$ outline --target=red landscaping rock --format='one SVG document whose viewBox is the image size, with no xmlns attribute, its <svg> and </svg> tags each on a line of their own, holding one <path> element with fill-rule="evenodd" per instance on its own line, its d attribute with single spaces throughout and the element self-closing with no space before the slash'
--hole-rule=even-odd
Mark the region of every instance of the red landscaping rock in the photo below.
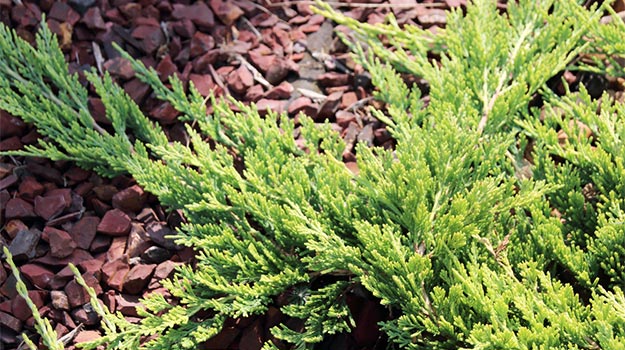
<svg viewBox="0 0 625 350">
<path fill-rule="evenodd" d="M 68 256 L 72 254 L 77 245 L 73 240 L 69 233 L 47 226 L 43 230 L 44 237 L 47 236 L 47 240 L 50 245 L 50 249 L 52 257 L 59 258 L 63 258 Z"/>
<path fill-rule="evenodd" d="M 149 55 L 153 54 L 158 48 L 166 43 L 166 39 L 164 34 L 159 26 L 155 23 L 157 25 L 140 25 L 136 27 L 133 31 L 131 35 L 135 38 L 141 40 L 142 47 L 145 53 Z"/>
<path fill-rule="evenodd" d="M 129 212 L 137 212 L 141 210 L 144 206 L 147 198 L 147 195 L 141 187 L 137 185 L 134 185 L 116 193 L 112 198 L 112 207 L 118 209 Z"/>
<path fill-rule="evenodd" d="M 239 335 L 241 331 L 234 327 L 224 327 L 218 334 L 204 343 L 202 348 L 219 350 L 224 350 L 229 349 L 231 345 Z"/>
<path fill-rule="evenodd" d="M 157 71 L 162 82 L 167 82 L 170 76 L 178 73 L 177 67 L 174 63 L 169 55 L 166 55 L 159 63 L 156 68 L 156 72 Z"/>
<path fill-rule="evenodd" d="M 101 277 L 101 271 L 104 261 L 98 258 L 99 259 L 92 259 L 83 261 L 77 265 L 79 269 L 82 273 L 86 275 L 90 275 L 94 276 L 99 281 Z"/>
<path fill-rule="evenodd" d="M 63 176 L 69 180 L 73 182 L 78 183 L 86 180 L 90 177 L 92 173 L 89 171 L 82 169 L 78 167 L 74 166 L 65 172 Z"/>
<path fill-rule="evenodd" d="M 11 174 L 0 180 L 0 190 L 3 190 L 12 186 L 17 183 L 19 179 L 18 178 L 15 174 Z"/>
<path fill-rule="evenodd" d="M 214 17 L 213 13 L 207 5 L 203 2 L 198 2 L 192 5 L 173 4 L 173 9 L 172 16 L 177 19 L 188 19 L 192 21 L 198 28 L 202 29 L 206 29 L 210 30 L 214 25 Z"/>
<path fill-rule="evenodd" d="M 288 82 L 284 81 L 277 86 L 271 89 L 265 94 L 264 98 L 271 99 L 289 99 L 291 96 L 294 90 L 293 86 Z"/>
<path fill-rule="evenodd" d="M 87 326 L 92 326 L 98 324 L 99 320 L 99 316 L 95 311 L 90 303 L 88 303 L 71 311 L 71 316 L 77 323 L 86 325 Z"/>
<path fill-rule="evenodd" d="M 152 109 L 149 113 L 151 117 L 165 124 L 170 124 L 174 122 L 180 113 L 168 102 L 162 102 Z"/>
<path fill-rule="evenodd" d="M 238 94 L 243 94 L 247 89 L 253 85 L 254 81 L 252 75 L 249 71 L 245 66 L 241 65 L 238 69 L 232 71 L 227 75 L 226 82 L 230 90 Z"/>
<path fill-rule="evenodd" d="M 142 105 L 145 98 L 150 90 L 150 87 L 136 78 L 134 78 L 125 83 L 123 86 L 124 89 L 133 100 L 135 102 L 140 105 Z"/>
<path fill-rule="evenodd" d="M 341 100 L 343 92 L 335 92 L 330 94 L 322 104 L 319 109 L 319 110 L 315 119 L 317 121 L 321 121 L 333 117 L 338 108 Z"/>
<path fill-rule="evenodd" d="M 187 19 L 183 19 L 175 22 L 173 22 L 172 27 L 175 33 L 179 35 L 183 38 L 189 38 L 193 36 L 196 31 L 196 30 L 195 26 L 191 20 Z"/>
<path fill-rule="evenodd" d="M 23 277 L 34 285 L 38 288 L 43 289 L 48 289 L 50 280 L 54 277 L 54 273 L 49 269 L 37 264 L 25 264 L 20 267 L 20 272 Z"/>
<path fill-rule="evenodd" d="M 81 219 L 73 225 L 69 232 L 72 238 L 79 248 L 87 250 L 89 249 L 96 235 L 97 227 L 100 221 L 99 217 L 92 216 L 88 216 Z"/>
<path fill-rule="evenodd" d="M 12 300 L 12 315 L 22 321 L 25 321 L 33 315 L 25 300 L 20 296 L 18 296 Z M 37 308 L 38 310 L 44 306 L 44 302 L 47 292 L 45 291 L 28 291 L 28 295 Z"/>
<path fill-rule="evenodd" d="M 99 253 L 107 251 L 107 250 L 110 245 L 112 240 L 112 236 L 100 235 L 96 235 L 90 246 L 89 250 L 94 253 Z"/>
<path fill-rule="evenodd" d="M 342 73 L 334 72 L 327 72 L 317 77 L 317 80 L 320 86 L 325 87 L 329 87 L 344 86 L 349 84 L 350 79 L 350 75 Z"/>
<path fill-rule="evenodd" d="M 34 200 L 35 197 L 41 195 L 45 190 L 44 186 L 37 181 L 34 177 L 30 176 L 25 176 L 22 180 L 19 186 L 18 191 L 20 197 L 27 200 Z"/>
<path fill-rule="evenodd" d="M 7 273 L 4 267 L 0 264 L 0 285 L 4 283 L 6 280 L 8 276 L 7 277 Z"/>
<path fill-rule="evenodd" d="M 264 91 L 262 85 L 258 84 L 255 85 L 248 89 L 245 95 L 245 99 L 250 102 L 256 102 L 261 99 L 264 94 Z"/>
<path fill-rule="evenodd" d="M 54 308 L 60 310 L 69 310 L 70 308 L 69 299 L 66 293 L 62 291 L 54 290 L 50 292 L 51 299 L 51 303 Z"/>
<path fill-rule="evenodd" d="M 128 262 L 126 258 L 119 258 L 119 259 L 105 263 L 102 267 L 102 276 L 103 282 L 107 284 L 110 287 L 120 292 L 121 292 L 124 280 L 126 275 L 130 269 Z"/>
<path fill-rule="evenodd" d="M 106 261 L 112 261 L 127 256 L 125 253 L 125 249 L 127 245 L 127 236 L 121 236 L 119 237 L 114 237 L 108 248 L 106 255 Z"/>
<path fill-rule="evenodd" d="M 19 118 L 13 116 L 4 111 L 0 111 L 0 139 L 5 139 L 9 137 L 16 136 L 22 136 L 26 128 L 26 124 Z"/>
<path fill-rule="evenodd" d="M 101 338 L 101 334 L 99 331 L 95 330 L 82 330 L 82 331 L 78 333 L 74 339 L 74 343 L 76 344 L 93 341 L 97 339 Z"/>
<path fill-rule="evenodd" d="M 263 326 L 261 318 L 257 318 L 252 325 L 245 328 L 241 337 L 239 345 L 239 350 L 260 350 L 264 341 L 264 333 Z"/>
<path fill-rule="evenodd" d="M 93 187 L 93 191 L 96 195 L 98 199 L 104 202 L 110 202 L 115 194 L 119 191 L 118 190 L 115 186 L 108 184 L 104 185 L 100 185 Z"/>
<path fill-rule="evenodd" d="M 356 115 L 350 112 L 344 111 L 337 111 L 335 115 L 336 119 L 336 123 L 342 128 L 346 128 L 348 127 L 350 123 L 355 123 L 356 121 Z"/>
<path fill-rule="evenodd" d="M 212 79 L 211 75 L 207 74 L 202 75 L 198 74 L 190 74 L 189 79 L 193 84 L 200 94 L 205 97 L 209 95 L 212 89 L 214 89 L 215 85 Z"/>
<path fill-rule="evenodd" d="M 190 45 L 190 49 L 189 53 L 191 58 L 193 58 L 204 54 L 215 47 L 215 41 L 213 36 L 203 33 L 198 31 L 193 34 Z"/>
<path fill-rule="evenodd" d="M 168 260 L 159 264 L 156 268 L 154 272 L 154 278 L 160 280 L 168 278 L 172 276 L 174 271 L 176 267 L 180 265 L 180 263 L 173 262 L 173 261 Z"/>
<path fill-rule="evenodd" d="M 52 219 L 60 215 L 64 210 L 68 204 L 65 200 L 64 196 L 60 195 L 54 195 L 52 196 L 47 196 L 43 197 L 39 196 L 35 197 L 34 204 L 34 210 L 36 214 L 42 218 L 47 221 Z"/>
<path fill-rule="evenodd" d="M 304 96 L 300 96 L 291 102 L 288 107 L 288 111 L 289 115 L 294 116 L 302 112 L 308 116 L 313 117 L 316 115 L 318 106 L 315 105 L 310 98 Z"/>
<path fill-rule="evenodd" d="M 28 219 L 36 217 L 33 206 L 31 204 L 20 198 L 12 198 L 6 203 L 5 212 L 5 218 L 8 219 L 18 218 L 21 219 Z"/>
<path fill-rule="evenodd" d="M 93 7 L 88 9 L 85 13 L 82 18 L 82 22 L 90 29 L 101 30 L 106 30 L 106 25 L 103 19 L 99 7 Z"/>
<path fill-rule="evenodd" d="M 106 213 L 100 222 L 97 227 L 97 232 L 98 232 L 112 236 L 123 236 L 128 234 L 130 230 L 131 225 L 131 220 L 125 213 L 118 209 L 113 209 L 106 212 Z"/>
<path fill-rule="evenodd" d="M 38 177 L 41 182 L 42 178 L 44 180 L 52 182 L 59 186 L 63 186 L 65 181 L 62 176 L 61 172 L 53 167 L 48 163 L 44 163 L 45 165 L 30 162 L 27 166 L 27 170 L 34 176 Z"/>
<path fill-rule="evenodd" d="M 231 1 L 217 0 L 210 0 L 209 2 L 210 6 L 214 13 L 220 20 L 223 23 L 228 26 L 233 24 L 238 18 L 244 14 L 243 10 L 237 6 Z"/>
<path fill-rule="evenodd" d="M 123 58 L 119 57 L 115 57 L 104 62 L 103 66 L 106 71 L 115 76 L 117 76 L 122 79 L 127 80 L 134 77 L 134 71 L 129 61 Z"/>
<path fill-rule="evenodd" d="M 129 272 L 126 274 L 125 279 L 123 283 L 123 291 L 126 293 L 135 295 L 141 293 L 147 285 L 155 269 L 156 265 L 152 264 L 148 265 L 142 264 L 138 264 L 131 268 Z"/>
<path fill-rule="evenodd" d="M 78 284 L 75 280 L 71 280 L 65 285 L 64 291 L 67 296 L 69 303 L 70 308 L 74 308 L 85 304 L 89 302 L 90 298 L 88 294 L 84 288 Z"/>
<path fill-rule="evenodd" d="M 275 112 L 280 113 L 286 110 L 286 107 L 287 101 L 281 100 L 276 100 L 260 99 L 256 104 L 257 107 L 260 114 L 263 115 L 269 111 L 270 110 Z"/>
<path fill-rule="evenodd" d="M 138 315 L 135 308 L 143 305 L 139 301 L 139 296 L 125 294 L 115 295 L 116 307 L 116 311 L 121 312 L 124 316 L 137 317 Z"/>
<path fill-rule="evenodd" d="M 291 69 L 291 65 L 285 58 L 275 57 L 268 69 L 266 70 L 265 77 L 268 82 L 274 85 L 279 83 L 285 79 Z"/>
<path fill-rule="evenodd" d="M 42 257 L 34 259 L 32 262 L 41 264 L 49 266 L 58 267 L 66 266 L 70 262 L 76 265 L 83 261 L 93 259 L 93 257 L 88 251 L 81 249 L 76 248 L 72 254 L 64 258 L 55 258 L 48 254 L 47 254 Z"/>
<path fill-rule="evenodd" d="M 341 100 L 340 109 L 345 109 L 351 106 L 358 101 L 358 98 L 356 93 L 352 91 L 350 91 L 344 93 Z"/>
<path fill-rule="evenodd" d="M 60 22 L 66 22 L 73 26 L 77 23 L 80 18 L 80 15 L 70 7 L 70 6 L 63 2 L 54 2 L 54 3 L 48 15 L 50 19 L 54 19 Z"/>
<path fill-rule="evenodd" d="M 22 322 L 17 318 L 9 314 L 4 312 L 0 312 L 0 325 L 1 325 L 15 332 L 20 332 L 22 329 Z"/>
<path fill-rule="evenodd" d="M 72 193 L 71 189 L 67 188 L 55 188 L 49 190 L 45 193 L 45 197 L 52 196 L 56 196 L 58 195 L 63 196 L 65 202 L 66 207 L 68 207 L 71 205 L 73 196 Z"/>
</svg>

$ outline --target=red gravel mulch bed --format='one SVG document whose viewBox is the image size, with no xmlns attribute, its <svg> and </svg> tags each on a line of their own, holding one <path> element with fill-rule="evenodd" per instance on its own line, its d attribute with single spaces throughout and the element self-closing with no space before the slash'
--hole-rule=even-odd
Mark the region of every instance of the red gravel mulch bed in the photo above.
<svg viewBox="0 0 625 350">
<path fill-rule="evenodd" d="M 0 0 L 0 20 L 31 43 L 43 13 L 51 30 L 57 34 L 71 71 L 80 73 L 92 67 L 110 72 L 149 117 L 163 125 L 170 139 L 184 142 L 189 139 L 182 124 L 176 120 L 178 113 L 167 103 L 155 99 L 150 89 L 136 78 L 130 66 L 111 45 L 116 43 L 149 66 L 156 68 L 163 79 L 175 73 L 185 82 L 192 81 L 204 97 L 212 91 L 219 96 L 228 94 L 246 102 L 255 102 L 261 111 L 268 108 L 287 112 L 292 118 L 302 112 L 321 122 L 329 121 L 348 143 L 342 158 L 357 173 L 354 146 L 358 141 L 374 146 L 393 147 L 393 141 L 383 125 L 369 115 L 364 107 L 372 102 L 370 77 L 351 58 L 345 47 L 334 35 L 334 24 L 311 12 L 307 1 L 277 3 L 269 1 L 225 0 L 191 1 L 148 0 L 136 2 L 124 0 L 13 1 Z M 60 337 L 72 333 L 67 346 L 98 336 L 98 318 L 88 304 L 88 298 L 66 265 L 71 262 L 78 266 L 88 284 L 95 288 L 99 297 L 111 311 L 119 311 L 130 319 L 136 319 L 135 307 L 143 294 L 156 292 L 167 293 L 158 281 L 171 276 L 175 265 L 193 261 L 193 251 L 176 245 L 167 238 L 185 219 L 177 212 L 170 212 L 130 177 L 102 178 L 71 163 L 19 157 L 1 157 L 0 165 L 0 242 L 9 246 L 41 315 L 49 318 Z M 369 23 L 381 22 L 390 10 L 401 23 L 410 23 L 434 30 L 445 25 L 445 9 L 465 5 L 466 1 L 380 0 L 358 5 L 349 0 L 341 9 L 354 18 Z M 372 297 L 363 294 L 349 300 L 356 324 L 352 334 L 330 337 L 319 346 L 326 349 L 387 349 L 387 343 L 375 324 L 390 313 Z M 20 349 L 20 334 L 24 332 L 35 339 L 32 316 L 21 298 L 16 296 L 15 280 L 6 263 L 0 265 L 0 349 Z M 281 321 L 297 327 L 297 320 L 286 320 L 275 306 L 263 316 L 230 321 L 219 336 L 205 344 L 205 348 L 256 350 L 270 337 L 269 329 Z M 40 136 L 33 127 L 0 110 L 0 150 L 13 150 L 35 143 Z M 94 118 L 102 125 L 108 125 L 101 101 L 94 95 L 89 102 Z"/>
</svg>

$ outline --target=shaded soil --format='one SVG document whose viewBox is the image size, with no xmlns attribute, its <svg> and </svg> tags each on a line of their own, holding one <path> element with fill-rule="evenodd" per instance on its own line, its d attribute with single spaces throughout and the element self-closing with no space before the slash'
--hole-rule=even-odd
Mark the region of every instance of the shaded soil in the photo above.
<svg viewBox="0 0 625 350">
<path fill-rule="evenodd" d="M 149 116 L 163 125 L 170 139 L 187 143 L 188 137 L 182 123 L 176 121 L 178 114 L 169 104 L 156 100 L 148 87 L 135 78 L 130 66 L 113 47 L 114 42 L 158 71 L 162 79 L 176 73 L 185 83 L 192 82 L 205 97 L 211 90 L 218 96 L 231 95 L 242 101 L 256 103 L 261 111 L 269 108 L 287 113 L 294 118 L 300 111 L 320 122 L 330 122 L 348 143 L 342 158 L 354 172 L 358 171 L 355 161 L 354 143 L 393 148 L 393 141 L 383 125 L 368 113 L 372 88 L 368 74 L 350 58 L 345 47 L 334 35 L 334 30 L 346 31 L 310 11 L 308 2 L 284 2 L 233 0 L 184 1 L 148 0 L 137 2 L 122 0 L 16 1 L 0 0 L 0 20 L 30 42 L 44 13 L 51 30 L 56 33 L 72 72 L 80 73 L 92 67 L 109 72 Z M 71 163 L 19 157 L 1 157 L 0 165 L 0 242 L 17 250 L 16 260 L 41 315 L 49 318 L 58 334 L 65 337 L 70 350 L 76 342 L 98 337 L 99 322 L 81 288 L 73 280 L 66 263 L 75 263 L 110 311 L 119 311 L 131 320 L 137 320 L 134 308 L 143 294 L 156 292 L 168 294 L 158 281 L 171 276 L 174 266 L 193 261 L 193 251 L 176 245 L 166 237 L 185 221 L 181 214 L 164 209 L 153 196 L 143 191 L 131 177 L 102 178 Z M 435 30 L 445 25 L 445 9 L 465 5 L 465 1 L 379 1 L 340 7 L 353 18 L 370 23 L 380 22 L 391 10 L 401 23 L 409 23 Z M 386 349 L 388 344 L 376 324 L 391 315 L 371 296 L 363 292 L 352 295 L 348 301 L 357 325 L 351 334 L 329 337 L 319 347 L 326 349 Z M 276 307 L 271 307 L 266 315 L 229 321 L 221 334 L 203 346 L 212 349 L 258 349 L 270 336 L 269 329 L 282 321 L 294 328 L 301 327 L 300 320 L 287 320 Z M 22 299 L 16 296 L 15 280 L 5 262 L 0 268 L 0 349 L 22 349 L 19 334 L 23 331 L 34 340 L 33 321 Z M 14 150 L 36 142 L 40 138 L 33 127 L 0 110 L 0 150 Z M 101 125 L 108 125 L 102 103 L 94 93 L 88 102 L 94 117 Z M 565 79 L 575 82 L 579 77 L 569 74 Z"/>
</svg>

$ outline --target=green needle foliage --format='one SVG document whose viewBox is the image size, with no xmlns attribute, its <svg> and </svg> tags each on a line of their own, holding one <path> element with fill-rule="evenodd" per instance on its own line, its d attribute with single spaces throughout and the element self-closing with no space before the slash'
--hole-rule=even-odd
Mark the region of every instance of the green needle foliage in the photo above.
<svg viewBox="0 0 625 350">
<path fill-rule="evenodd" d="M 86 74 L 105 104 L 112 131 L 95 125 L 86 109 L 87 90 L 68 74 L 56 42 L 44 25 L 34 49 L 4 27 L 0 31 L 0 107 L 37 125 L 45 137 L 38 146 L 11 153 L 71 160 L 109 176 L 126 171 L 170 209 L 181 209 L 189 222 L 179 230 L 177 242 L 197 251 L 197 265 L 180 267 L 164 285 L 178 301 L 172 304 L 159 293 L 145 298 L 137 326 L 94 305 L 104 319 L 105 337 L 82 346 L 92 349 L 103 342 L 116 349 L 193 349 L 219 332 L 226 319 L 263 314 L 280 296 L 291 295 L 280 311 L 305 322 L 303 332 L 280 324 L 271 331 L 276 337 L 292 343 L 295 349 L 312 349 L 328 335 L 349 331 L 355 326 L 345 299 L 355 288 L 365 288 L 393 312 L 394 318 L 379 324 L 397 349 L 625 349 L 625 249 L 625 167 L 623 150 L 625 107 L 607 96 L 593 101 L 584 89 L 558 98 L 545 84 L 584 55 L 595 54 L 595 63 L 577 68 L 618 75 L 615 63 L 625 56 L 620 20 L 604 26 L 598 23 L 604 8 L 587 10 L 573 0 L 509 2 L 507 13 L 499 13 L 493 0 L 475 0 L 465 12 L 451 11 L 446 29 L 436 35 L 412 26 L 400 27 L 391 16 L 386 25 L 365 25 L 339 14 L 320 2 L 317 12 L 352 28 L 360 40 L 351 45 L 359 62 L 372 74 L 377 98 L 386 103 L 385 109 L 370 111 L 387 125 L 397 143 L 395 150 L 357 146 L 359 175 L 352 174 L 340 160 L 344 144 L 328 124 L 317 124 L 302 115 L 298 131 L 306 142 L 300 147 L 294 140 L 295 121 L 273 112 L 261 117 L 255 107 L 232 101 L 204 100 L 191 84 L 187 93 L 176 76 L 163 85 L 157 73 L 125 53 L 140 79 L 152 86 L 158 98 L 170 102 L 189 123 L 190 146 L 168 142 L 162 131 L 143 116 L 129 98 L 107 75 Z M 429 104 L 424 105 L 419 88 L 406 86 L 398 72 L 416 74 L 429 82 Z M 206 101 L 214 112 L 207 114 Z M 264 348 L 277 348 L 271 341 Z"/>
</svg>

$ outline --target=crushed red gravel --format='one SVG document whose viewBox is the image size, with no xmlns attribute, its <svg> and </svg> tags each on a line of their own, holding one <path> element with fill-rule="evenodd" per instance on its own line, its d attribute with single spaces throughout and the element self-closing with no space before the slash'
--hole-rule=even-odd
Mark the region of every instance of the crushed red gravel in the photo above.
<svg viewBox="0 0 625 350">
<path fill-rule="evenodd" d="M 92 67 L 108 71 L 149 116 L 162 124 L 171 140 L 183 141 L 189 138 L 171 105 L 155 99 L 150 88 L 136 79 L 130 65 L 112 46 L 116 43 L 147 65 L 156 69 L 163 80 L 175 74 L 186 83 L 192 82 L 204 97 L 212 91 L 219 96 L 229 94 L 242 101 L 256 103 L 262 112 L 269 108 L 287 113 L 294 118 L 301 112 L 320 122 L 330 122 L 348 142 L 343 157 L 351 171 L 358 173 L 353 146 L 359 141 L 376 146 L 393 147 L 393 140 L 380 122 L 371 117 L 363 107 L 371 102 L 371 85 L 367 73 L 349 57 L 346 47 L 333 35 L 333 24 L 310 11 L 308 2 L 228 0 L 187 1 L 151 0 L 136 2 L 124 0 L 13 1 L 0 0 L 0 20 L 32 43 L 43 13 L 51 30 L 57 34 L 71 71 L 81 73 Z M 28 287 L 30 295 L 42 315 L 50 319 L 60 337 L 78 329 L 68 343 L 68 349 L 74 349 L 73 343 L 100 337 L 97 317 L 88 303 L 88 296 L 74 280 L 67 263 L 74 263 L 110 311 L 118 311 L 135 321 L 139 297 L 152 292 L 167 293 L 158 281 L 170 276 L 178 264 L 192 261 L 194 253 L 167 238 L 184 219 L 176 212 L 171 213 L 127 176 L 105 179 L 68 162 L 18 157 L 1 157 L 0 165 L 0 243 L 8 245 Z M 370 23 L 381 22 L 391 10 L 401 23 L 411 23 L 435 30 L 445 24 L 445 10 L 452 6 L 464 6 L 466 1 L 371 0 L 364 7 L 354 4 L 340 8 L 355 19 Z M 283 321 L 295 330 L 302 325 L 300 320 L 287 320 L 277 307 L 271 307 L 266 315 L 229 321 L 219 335 L 204 344 L 204 348 L 257 350 L 271 337 L 269 329 Z M 357 325 L 352 334 L 330 337 L 321 345 L 329 349 L 383 349 L 387 343 L 375 324 L 388 314 L 373 297 L 352 296 L 349 301 Z M 34 339 L 33 319 L 15 290 L 15 280 L 6 263 L 0 265 L 0 349 L 18 349 L 22 332 Z M 39 136 L 33 127 L 0 110 L 0 150 L 18 149 L 36 142 Z M 89 99 L 89 107 L 98 123 L 109 126 L 101 100 L 95 95 Z M 288 348 L 287 344 L 276 341 L 281 348 Z"/>
</svg>

